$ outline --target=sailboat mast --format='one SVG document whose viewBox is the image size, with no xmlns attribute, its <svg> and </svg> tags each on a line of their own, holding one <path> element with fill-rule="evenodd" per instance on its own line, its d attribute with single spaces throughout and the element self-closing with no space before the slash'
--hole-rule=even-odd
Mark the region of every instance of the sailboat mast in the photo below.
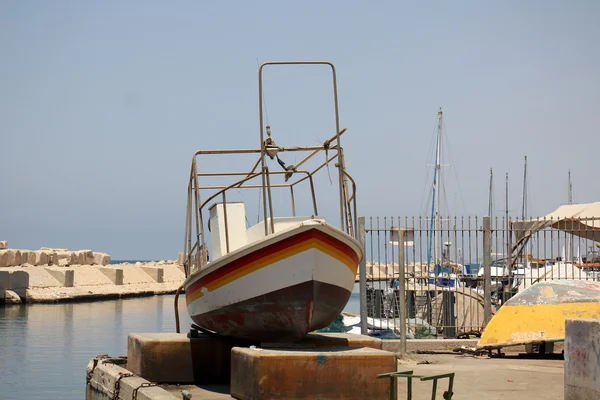
<svg viewBox="0 0 600 400">
<path fill-rule="evenodd" d="M 524 161 L 524 170 L 523 191 L 523 195 L 522 214 L 522 220 L 526 220 L 527 208 L 527 156 L 525 156 Z"/>
<path fill-rule="evenodd" d="M 435 199 L 435 212 L 434 219 L 435 223 L 434 234 L 434 262 L 437 262 L 438 258 L 438 252 L 440 244 L 438 242 L 441 229 L 440 224 L 440 204 L 441 194 L 440 190 L 441 184 L 441 159 L 442 125 L 442 119 L 443 115 L 441 107 L 438 112 L 437 137 L 436 162 L 435 169 L 436 178 L 434 184 L 435 185 L 434 190 L 437 195 Z"/>
<path fill-rule="evenodd" d="M 570 234 L 565 234 L 567 235 L 566 239 L 567 245 L 566 243 L 566 247 L 568 254 L 566 254 L 565 259 L 564 261 L 571 260 L 572 258 L 573 252 L 572 235 Z M 570 170 L 568 170 L 568 205 L 572 204 L 572 186 Z"/>
<path fill-rule="evenodd" d="M 525 220 L 527 216 L 527 156 L 524 156 L 524 172 L 523 183 L 522 214 L 521 216 L 522 220 Z M 528 242 L 525 248 L 525 258 L 524 265 L 528 268 L 530 242 Z"/>
<path fill-rule="evenodd" d="M 490 176 L 489 191 L 488 214 L 490 217 L 491 220 L 493 216 L 493 170 L 494 169 L 490 168 Z"/>
</svg>

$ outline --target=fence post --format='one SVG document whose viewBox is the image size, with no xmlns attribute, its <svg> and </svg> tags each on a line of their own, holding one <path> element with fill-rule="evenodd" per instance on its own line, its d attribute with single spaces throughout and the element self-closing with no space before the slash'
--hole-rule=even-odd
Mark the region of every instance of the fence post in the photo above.
<svg viewBox="0 0 600 400">
<path fill-rule="evenodd" d="M 398 239 L 399 249 L 399 305 L 400 330 L 401 344 L 400 353 L 405 354 L 407 350 L 406 338 L 407 334 L 406 314 L 406 290 L 405 257 L 405 230 L 399 227 L 399 235 Z"/>
<path fill-rule="evenodd" d="M 359 264 L 359 281 L 360 303 L 360 324 L 361 334 L 364 335 L 368 334 L 367 317 L 367 307 L 366 284 L 366 240 L 365 217 L 358 217 L 358 239 L 363 251 L 363 258 Z"/>
<path fill-rule="evenodd" d="M 483 258 L 484 280 L 484 327 L 490 321 L 491 317 L 491 241 L 491 216 L 483 216 Z"/>
</svg>

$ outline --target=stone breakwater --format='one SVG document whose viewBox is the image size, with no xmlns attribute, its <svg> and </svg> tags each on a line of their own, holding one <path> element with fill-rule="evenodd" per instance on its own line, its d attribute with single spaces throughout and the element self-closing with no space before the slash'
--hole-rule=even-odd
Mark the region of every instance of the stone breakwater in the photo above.
<svg viewBox="0 0 600 400">
<path fill-rule="evenodd" d="M 28 303 L 45 302 L 86 301 L 123 297 L 174 293 L 185 279 L 183 268 L 175 261 L 141 262 L 132 263 L 110 264 L 110 256 L 105 253 L 99 253 L 88 250 L 71 251 L 64 249 L 51 249 L 43 248 L 39 250 L 0 250 L 0 302 L 11 304 L 24 302 Z"/>
</svg>

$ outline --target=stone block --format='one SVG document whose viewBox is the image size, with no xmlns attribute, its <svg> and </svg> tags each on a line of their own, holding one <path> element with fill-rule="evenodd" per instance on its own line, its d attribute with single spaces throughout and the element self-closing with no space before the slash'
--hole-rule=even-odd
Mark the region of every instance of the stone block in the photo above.
<svg viewBox="0 0 600 400">
<path fill-rule="evenodd" d="M 102 266 L 110 264 L 111 256 L 106 253 L 102 253 L 94 252 L 93 254 L 94 260 L 93 264 Z"/>
<path fill-rule="evenodd" d="M 67 287 L 74 287 L 74 269 L 68 269 L 57 267 L 46 267 L 45 270 L 57 280 L 62 286 Z"/>
<path fill-rule="evenodd" d="M 234 346 L 245 343 L 201 334 L 196 338 L 188 338 L 187 334 L 167 333 L 131 333 L 128 337 L 128 356 L 127 367 L 131 372 L 148 380 L 168 383 L 199 384 L 217 383 L 222 384 L 228 383 L 230 379 L 231 350 Z"/>
<path fill-rule="evenodd" d="M 123 269 L 121 268 L 101 267 L 98 269 L 114 283 L 112 284 L 119 285 L 123 285 Z"/>
<path fill-rule="evenodd" d="M 600 399 L 600 374 L 600 320 L 590 319 L 566 319 L 564 351 L 564 374 L 565 378 L 564 389 L 564 396 L 565 400 L 575 400 Z"/>
<path fill-rule="evenodd" d="M 2 249 L 6 249 L 8 248 L 8 244 L 7 241 L 0 241 L 0 250 Z"/>
<path fill-rule="evenodd" d="M 140 267 L 145 273 L 149 275 L 158 283 L 163 283 L 164 281 L 164 268 L 159 267 L 143 266 L 141 267 Z"/>
<path fill-rule="evenodd" d="M 43 250 L 53 252 L 66 252 L 69 250 L 65 248 L 55 248 L 41 247 L 40 250 Z"/>
<path fill-rule="evenodd" d="M 9 254 L 9 250 L 0 250 L 0 267 L 7 267 L 9 266 L 8 262 Z"/>
<path fill-rule="evenodd" d="M 292 351 L 255 348 L 234 347 L 231 353 L 231 384 L 230 388 L 232 397 L 243 400 L 272 398 L 299 399 L 346 399 L 350 400 L 379 399 L 389 399 L 389 380 L 377 379 L 377 374 L 396 371 L 397 360 L 394 353 L 370 348 L 326 347 L 315 349 L 299 349 Z"/>
<path fill-rule="evenodd" d="M 29 257 L 30 251 L 28 250 L 20 250 L 21 256 L 21 260 L 19 264 L 17 265 L 22 265 L 28 263 L 29 263 Z"/>
<path fill-rule="evenodd" d="M 30 260 L 30 263 L 36 266 L 44 265 L 48 265 L 49 261 L 48 253 L 44 251 L 38 250 L 37 251 L 33 251 L 31 252 L 34 256 L 33 264 Z"/>
<path fill-rule="evenodd" d="M 20 250 L 8 249 L 9 250 L 4 250 L 6 253 L 6 257 L 5 266 L 17 266 L 21 265 L 21 252 Z"/>
<path fill-rule="evenodd" d="M 68 251 L 59 251 L 61 252 L 56 252 L 54 257 L 53 264 L 60 266 L 68 266 L 74 264 L 75 264 L 73 258 L 73 253 Z"/>
<path fill-rule="evenodd" d="M 82 250 L 78 251 L 83 255 L 83 259 L 80 258 L 80 261 L 84 261 L 80 264 L 83 265 L 93 265 L 94 263 L 94 255 L 92 250 Z"/>
</svg>

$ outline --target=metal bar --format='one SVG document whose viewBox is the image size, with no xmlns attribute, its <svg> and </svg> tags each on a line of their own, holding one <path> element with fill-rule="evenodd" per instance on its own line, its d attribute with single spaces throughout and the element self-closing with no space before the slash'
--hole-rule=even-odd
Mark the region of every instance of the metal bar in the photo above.
<svg viewBox="0 0 600 400">
<path fill-rule="evenodd" d="M 192 163 L 193 177 L 196 206 L 199 212 L 195 212 L 196 216 L 196 228 L 197 242 L 203 246 L 205 242 L 204 228 L 203 217 L 201 210 L 202 207 L 198 207 L 201 201 L 198 178 L 197 175 L 197 163 L 195 155 Z"/>
<path fill-rule="evenodd" d="M 274 217 L 272 199 L 272 195 L 270 183 L 270 173 L 268 167 L 264 167 L 266 168 L 266 174 L 267 186 L 266 186 L 268 197 L 269 205 L 270 221 L 271 229 L 271 233 L 274 233 Z"/>
<path fill-rule="evenodd" d="M 223 202 L 224 218 L 225 230 L 226 248 L 226 252 L 228 253 L 230 252 L 229 237 L 228 229 L 229 229 L 228 223 L 227 210 L 226 193 L 224 190 L 222 193 Z"/>
<path fill-rule="evenodd" d="M 201 186 L 200 189 L 203 190 L 210 190 L 229 189 L 233 188 L 244 189 L 251 189 L 262 188 L 262 185 L 252 185 L 236 186 L 235 184 L 233 185 L 226 186 L 222 185 L 213 185 Z M 291 186 L 287 184 L 272 184 L 271 187 L 274 188 L 288 188 Z M 218 196 L 221 193 L 217 193 Z"/>
<path fill-rule="evenodd" d="M 309 179 L 312 197 L 313 205 L 314 212 L 315 216 L 318 216 L 318 212 L 317 208 L 316 197 L 313 179 L 312 180 L 312 175 L 309 175 Z"/>
<path fill-rule="evenodd" d="M 491 220 L 490 216 L 484 216 L 483 219 L 483 247 L 484 247 L 483 251 L 484 285 L 484 327 L 490 321 L 491 317 Z"/>
<path fill-rule="evenodd" d="M 253 174 L 252 172 L 245 172 L 237 171 L 235 172 L 213 172 L 199 173 L 196 175 L 201 176 L 249 176 Z M 270 175 L 271 174 L 283 175 L 289 173 L 289 171 L 270 171 Z M 303 173 L 308 175 L 312 174 L 309 171 L 305 170 L 297 170 L 293 172 L 296 173 Z"/>
<path fill-rule="evenodd" d="M 366 285 L 366 240 L 365 217 L 358 217 L 358 234 L 357 238 L 363 250 L 363 257 L 359 264 L 359 281 L 360 303 L 360 324 L 361 334 L 366 335 L 368 334 L 367 317 L 368 317 L 367 308 Z"/>
<path fill-rule="evenodd" d="M 400 281 L 399 290 L 400 302 L 399 306 L 400 330 L 401 343 L 400 352 L 401 354 L 405 354 L 407 350 L 406 341 L 406 304 L 406 292 L 405 257 L 405 230 L 399 227 L 399 277 Z"/>
<path fill-rule="evenodd" d="M 261 149 L 214 149 L 210 150 L 197 150 L 194 154 L 194 156 L 201 155 L 213 155 L 236 154 L 257 154 L 261 153 Z M 287 152 L 310 151 L 322 151 L 326 149 L 322 146 L 295 146 L 291 147 L 279 147 L 279 152 Z M 262 140 L 262 134 L 261 137 Z"/>
<path fill-rule="evenodd" d="M 432 395 L 431 399 L 434 400 L 436 400 L 437 385 L 438 379 L 436 378 L 433 379 Z"/>
<path fill-rule="evenodd" d="M 291 196 L 292 210 L 292 214 L 295 218 L 296 214 L 295 200 L 293 186 L 290 186 Z"/>
</svg>

